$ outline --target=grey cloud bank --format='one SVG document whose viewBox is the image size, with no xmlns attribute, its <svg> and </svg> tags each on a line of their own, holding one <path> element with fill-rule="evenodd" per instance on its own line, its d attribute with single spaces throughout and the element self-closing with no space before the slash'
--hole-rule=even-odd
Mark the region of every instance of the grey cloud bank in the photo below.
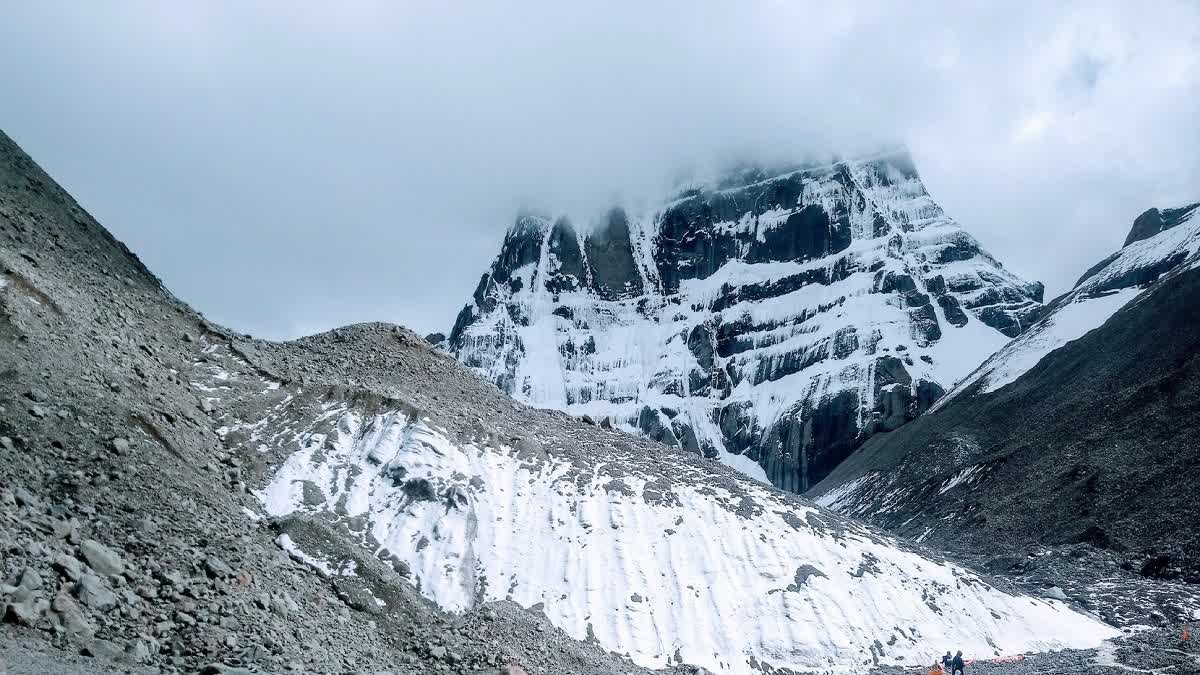
<svg viewBox="0 0 1200 675">
<path fill-rule="evenodd" d="M 594 4 L 537 2 L 427 6 L 412 3 L 266 4 L 210 3 L 28 3 L 0 8 L 0 125 L 186 300 L 217 320 L 257 335 L 288 338 L 358 320 L 391 320 L 423 331 L 446 330 L 492 257 L 516 209 L 524 203 L 586 214 L 614 199 L 633 201 L 659 193 L 682 171 L 735 157 L 788 158 L 830 152 L 857 152 L 889 141 L 908 144 L 933 196 L 1012 269 L 1060 293 L 1090 264 L 1121 245 L 1131 219 L 1147 207 L 1200 198 L 1200 6 L 1192 2 L 963 4 L 732 2 Z"/>
</svg>

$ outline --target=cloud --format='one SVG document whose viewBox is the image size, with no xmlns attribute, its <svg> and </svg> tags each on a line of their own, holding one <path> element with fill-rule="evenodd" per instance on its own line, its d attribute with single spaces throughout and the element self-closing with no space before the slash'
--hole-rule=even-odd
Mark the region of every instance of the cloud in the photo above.
<svg viewBox="0 0 1200 675">
<path fill-rule="evenodd" d="M 520 3 L 119 3 L 64 5 L 29 3 L 0 9 L 0 76 L 6 96 L 0 123 L 181 295 L 214 318 L 255 334 L 281 338 L 361 319 L 394 320 L 421 330 L 445 329 L 485 268 L 518 206 L 526 202 L 585 213 L 610 201 L 653 195 L 684 170 L 735 157 L 790 158 L 833 151 L 852 152 L 893 140 L 908 143 L 934 197 L 1010 267 L 1062 292 L 1084 268 L 1119 245 L 1132 218 L 1149 206 L 1199 198 L 1200 8 L 1193 2 L 981 3 L 625 2 L 588 4 L 530 0 Z"/>
</svg>

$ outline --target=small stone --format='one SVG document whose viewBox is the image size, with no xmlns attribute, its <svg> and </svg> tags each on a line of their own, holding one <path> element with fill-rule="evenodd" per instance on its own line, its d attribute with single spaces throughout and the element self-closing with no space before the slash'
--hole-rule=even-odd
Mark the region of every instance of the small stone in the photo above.
<svg viewBox="0 0 1200 675">
<path fill-rule="evenodd" d="M 23 600 L 9 602 L 4 610 L 3 621 L 28 626 L 34 626 L 48 609 L 49 603 L 29 593 Z"/>
<path fill-rule="evenodd" d="M 126 455 L 130 450 L 130 442 L 124 438 L 119 437 L 112 439 L 110 443 L 113 450 L 120 455 Z"/>
<path fill-rule="evenodd" d="M 110 661 L 114 661 L 120 658 L 125 654 L 124 650 L 115 643 L 110 641 L 109 640 L 95 640 L 81 649 L 81 654 L 85 656 L 100 658 Z"/>
<path fill-rule="evenodd" d="M 45 410 L 41 407 L 37 405 L 32 405 L 34 406 L 30 406 L 28 410 L 29 414 L 36 418 L 40 419 L 44 418 L 46 414 Z"/>
<path fill-rule="evenodd" d="M 80 561 L 73 557 L 64 554 L 60 554 L 55 558 L 52 567 L 68 580 L 77 581 L 80 577 L 82 571 Z"/>
<path fill-rule="evenodd" d="M 1042 595 L 1045 597 L 1062 601 L 1067 601 L 1068 597 L 1061 587 L 1054 586 L 1047 589 L 1043 590 Z"/>
<path fill-rule="evenodd" d="M 53 532 L 56 538 L 65 539 L 69 537 L 73 528 L 71 521 L 61 520 L 56 520 L 51 523 L 51 525 Z"/>
<path fill-rule="evenodd" d="M 27 507 L 33 510 L 40 510 L 41 504 L 39 499 L 23 487 L 17 487 L 14 491 L 15 500 L 18 505 Z"/>
<path fill-rule="evenodd" d="M 215 556 L 208 556 L 204 562 L 204 566 L 207 573 L 210 578 L 225 578 L 233 575 L 233 570 L 222 560 Z"/>
<path fill-rule="evenodd" d="M 17 587 L 26 589 L 30 591 L 36 591 L 42 588 L 44 582 L 41 576 L 31 567 L 26 567 L 21 575 Z"/>
<path fill-rule="evenodd" d="M 36 403 L 47 402 L 48 397 L 45 391 L 35 387 L 30 389 L 26 393 L 26 397 Z"/>
<path fill-rule="evenodd" d="M 148 660 L 151 656 L 149 648 L 143 640 L 137 639 L 130 639 L 125 646 L 125 653 L 126 657 L 137 663 L 142 663 Z"/>
<path fill-rule="evenodd" d="M 83 604 L 95 610 L 103 612 L 111 609 L 117 605 L 117 596 L 104 584 L 103 580 L 93 574 L 88 573 L 82 575 L 75 587 L 75 594 Z"/>
<path fill-rule="evenodd" d="M 95 629 L 87 620 L 78 604 L 68 595 L 64 592 L 60 592 L 55 597 L 51 605 L 56 620 L 66 635 L 74 638 L 89 639 L 95 634 Z"/>
<path fill-rule="evenodd" d="M 105 576 L 123 574 L 125 570 L 125 564 L 117 553 L 100 543 L 92 539 L 88 539 L 81 542 L 80 549 L 85 561 L 97 572 Z"/>
</svg>

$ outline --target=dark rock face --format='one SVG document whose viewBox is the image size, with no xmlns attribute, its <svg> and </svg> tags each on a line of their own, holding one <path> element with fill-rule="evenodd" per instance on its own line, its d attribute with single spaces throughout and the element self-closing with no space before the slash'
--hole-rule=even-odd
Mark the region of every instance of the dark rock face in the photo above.
<svg viewBox="0 0 1200 675">
<path fill-rule="evenodd" d="M 908 156 L 901 152 L 866 160 L 773 171 L 762 168 L 742 168 L 709 187 L 692 188 L 657 212 L 635 215 L 613 208 L 582 236 L 566 220 L 527 215 L 520 217 L 450 334 L 448 347 L 461 361 L 523 402 L 611 419 L 624 428 L 709 456 L 743 454 L 758 462 L 766 479 L 789 490 L 803 491 L 822 478 L 874 432 L 896 430 L 932 404 L 963 368 L 962 359 L 940 353 L 948 331 L 981 331 L 971 345 L 979 361 L 1023 329 L 1040 310 L 1041 288 L 1008 273 L 929 199 Z"/>
<path fill-rule="evenodd" d="M 948 549 L 994 556 L 1020 554 L 1031 546 L 1087 545 L 1126 559 L 1126 567 L 1147 577 L 1200 580 L 1200 534 L 1189 515 L 1200 486 L 1200 273 L 1197 263 L 1200 222 L 1191 219 L 1197 206 L 1149 211 L 1137 219 L 1125 248 L 1093 267 L 1073 290 L 1049 304 L 1039 321 L 968 377 L 931 412 L 881 438 L 872 438 L 814 489 L 816 499 L 841 511 Z M 941 397 L 941 391 L 920 392 L 933 383 L 918 384 L 918 409 L 924 410 Z"/>
<path fill-rule="evenodd" d="M 639 295 L 643 290 L 641 278 L 634 260 L 628 222 L 625 212 L 620 209 L 613 209 L 607 216 L 605 226 L 599 229 L 587 238 L 585 246 L 593 280 L 594 288 L 603 299 L 609 300 Z"/>
<path fill-rule="evenodd" d="M 753 241 L 746 256 L 747 262 L 805 261 L 820 258 L 845 250 L 851 243 L 849 224 L 844 220 L 836 223 L 831 221 L 830 216 L 820 205 L 809 204 L 787 218 L 783 227 L 769 230 L 761 241 Z"/>
<path fill-rule="evenodd" d="M 577 233 L 568 220 L 560 217 L 551 231 L 549 239 L 549 250 L 558 266 L 552 270 L 546 282 L 547 289 L 555 293 L 574 291 L 583 287 L 587 279 L 587 275 Z"/>
<path fill-rule="evenodd" d="M 1157 234 L 1163 230 L 1164 223 L 1161 214 L 1157 208 L 1151 208 L 1136 218 L 1124 244 L 1126 246 L 1137 241 L 1144 240 Z"/>
<path fill-rule="evenodd" d="M 1134 222 L 1130 232 L 1124 242 L 1124 246 L 1153 237 L 1161 232 L 1168 230 L 1188 220 L 1196 210 L 1200 207 L 1199 203 L 1176 208 L 1160 210 L 1156 208 L 1151 208 L 1139 216 Z"/>
</svg>

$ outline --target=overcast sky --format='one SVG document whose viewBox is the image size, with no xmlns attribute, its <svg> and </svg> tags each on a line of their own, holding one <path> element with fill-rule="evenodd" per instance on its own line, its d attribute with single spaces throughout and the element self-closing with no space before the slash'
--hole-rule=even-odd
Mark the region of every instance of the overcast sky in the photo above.
<svg viewBox="0 0 1200 675">
<path fill-rule="evenodd" d="M 261 337 L 292 337 L 361 320 L 388 320 L 425 332 L 447 329 L 493 256 L 517 206 L 527 202 L 585 214 L 605 201 L 649 195 L 682 169 L 737 155 L 781 157 L 860 149 L 891 140 L 909 145 L 932 196 L 1008 267 L 1061 293 L 1091 264 L 1121 245 L 1133 217 L 1150 206 L 1200 199 L 1200 2 L 1183 2 L 851 3 L 732 0 L 728 2 L 260 2 L 79 2 L 9 2 L 0 7 L 0 125 L 181 297 L 217 321 Z"/>
</svg>

